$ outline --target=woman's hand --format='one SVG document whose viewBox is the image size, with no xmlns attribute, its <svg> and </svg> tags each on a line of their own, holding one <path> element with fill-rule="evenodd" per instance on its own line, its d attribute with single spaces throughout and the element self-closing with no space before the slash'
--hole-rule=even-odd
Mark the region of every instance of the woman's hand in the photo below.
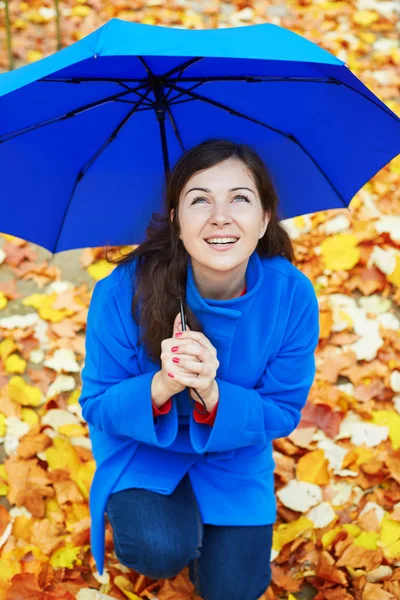
<svg viewBox="0 0 400 600">
<path fill-rule="evenodd" d="M 173 353 L 171 348 L 179 345 L 178 338 L 174 337 L 176 333 L 182 331 L 180 312 L 175 319 L 173 327 L 172 337 L 162 341 L 161 346 L 161 359 L 162 367 L 161 374 L 164 385 L 170 392 L 171 396 L 179 393 L 187 387 L 186 383 L 179 379 L 180 375 L 192 376 L 196 378 L 198 373 L 184 366 L 183 361 L 186 359 L 192 362 L 200 362 L 200 358 L 187 354 L 181 352 L 179 356 L 180 361 L 178 364 L 172 361 L 178 353 Z M 174 374 L 174 377 L 170 377 L 168 373 Z M 187 332 L 191 331 L 187 325 Z M 199 351 L 201 348 L 200 343 L 198 345 Z"/>
<path fill-rule="evenodd" d="M 178 349 L 174 354 L 181 361 L 177 364 L 186 370 L 177 372 L 173 362 L 173 372 L 178 383 L 196 389 L 206 402 L 206 397 L 210 395 L 214 388 L 214 383 L 217 370 L 220 364 L 217 358 L 217 353 L 215 348 L 203 333 L 188 330 L 184 332 L 181 332 L 181 336 L 175 338 Z M 191 395 L 195 400 L 200 401 L 196 395 L 191 392 Z"/>
</svg>

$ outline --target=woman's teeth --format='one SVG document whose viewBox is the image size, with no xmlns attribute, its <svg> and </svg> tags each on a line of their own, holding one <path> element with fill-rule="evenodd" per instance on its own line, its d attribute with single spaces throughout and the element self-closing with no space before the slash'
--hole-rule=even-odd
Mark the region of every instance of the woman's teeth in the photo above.
<svg viewBox="0 0 400 600">
<path fill-rule="evenodd" d="M 214 242 L 206 240 L 207 242 L 207 243 L 215 245 L 225 245 L 229 244 L 234 243 L 238 240 L 235 239 L 235 240 L 232 239 L 227 241 L 221 242 L 223 241 L 218 242 Z"/>
</svg>

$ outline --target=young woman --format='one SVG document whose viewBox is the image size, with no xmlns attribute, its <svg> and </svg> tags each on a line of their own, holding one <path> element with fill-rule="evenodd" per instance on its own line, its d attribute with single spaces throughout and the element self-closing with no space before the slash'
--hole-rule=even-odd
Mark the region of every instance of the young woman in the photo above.
<svg viewBox="0 0 400 600">
<path fill-rule="evenodd" d="M 268 589 L 273 525 L 276 518 L 272 440 L 289 435 L 297 425 L 315 375 L 314 353 L 320 336 L 318 302 L 311 282 L 295 265 L 290 238 L 277 219 L 278 198 L 264 163 L 250 146 L 216 139 L 201 143 L 184 154 L 173 169 L 166 188 L 166 215 L 147 229 L 147 239 L 119 262 L 113 272 L 95 285 L 87 318 L 86 357 L 82 374 L 81 412 L 89 427 L 96 467 L 90 494 L 92 552 L 99 571 L 103 573 L 105 512 L 111 524 L 116 556 L 121 563 L 152 579 L 171 578 L 188 566 L 190 578 L 200 596 L 206 600 L 256 600 Z M 180 298 L 188 326 L 180 336 Z"/>
</svg>

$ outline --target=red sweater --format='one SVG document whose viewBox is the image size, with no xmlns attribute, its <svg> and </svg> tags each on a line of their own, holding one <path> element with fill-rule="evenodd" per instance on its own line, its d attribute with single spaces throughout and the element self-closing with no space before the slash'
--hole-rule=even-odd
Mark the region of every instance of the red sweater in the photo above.
<svg viewBox="0 0 400 600">
<path fill-rule="evenodd" d="M 205 424 L 213 426 L 215 421 L 218 405 L 218 401 L 211 413 L 207 411 L 202 415 L 197 412 L 198 411 L 193 410 L 193 417 L 196 422 Z M 166 414 L 171 410 L 172 406 L 172 398 L 169 398 L 164 404 L 161 408 L 157 408 L 153 402 L 152 407 L 153 413 L 153 417 Z M 202 403 L 196 401 L 196 407 L 200 410 L 204 411 L 204 407 Z M 245 287 L 240 295 L 241 296 L 246 293 L 246 285 Z"/>
</svg>

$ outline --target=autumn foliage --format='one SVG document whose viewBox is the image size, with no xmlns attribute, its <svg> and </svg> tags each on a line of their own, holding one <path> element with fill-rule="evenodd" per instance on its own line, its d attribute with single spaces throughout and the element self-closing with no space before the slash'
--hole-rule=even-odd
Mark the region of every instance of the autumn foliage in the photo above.
<svg viewBox="0 0 400 600">
<path fill-rule="evenodd" d="M 320 305 L 320 340 L 316 354 L 317 372 L 299 427 L 288 438 L 274 441 L 275 479 L 278 509 L 273 545 L 272 584 L 261 600 L 296 599 L 298 591 L 312 590 L 315 600 L 400 600 L 400 160 L 398 156 L 357 193 L 348 208 L 305 215 L 285 222 L 293 241 L 299 268 L 313 281 Z M 0 600 L 81 600 L 120 599 L 199 600 L 185 570 L 174 579 L 154 581 L 122 566 L 115 557 L 111 528 L 107 522 L 105 573 L 99 576 L 90 552 L 89 490 L 95 468 L 88 431 L 78 404 L 87 312 L 94 283 L 111 271 L 101 247 L 82 251 L 75 271 L 86 270 L 92 285 L 66 281 L 60 268 L 38 259 L 36 246 L 5 233 L 1 236 L 0 259 L 0 439 L 2 451 L 0 469 Z M 295 31 L 340 57 L 399 116 L 400 53 L 396 37 L 394 2 L 327 2 L 314 4 L 309 0 L 290 1 L 286 4 L 233 2 L 228 5 L 209 1 L 199 13 L 189 2 L 175 3 L 115 1 L 78 0 L 76 4 L 61 3 L 63 45 L 71 44 L 115 16 L 139 22 L 191 28 L 235 26 L 269 21 Z M 43 0 L 9 2 L 15 57 L 23 64 L 54 52 L 54 9 Z M 17 282 L 34 283 L 35 291 L 26 295 L 17 291 Z M 6 52 L 0 48 L 0 66 L 7 68 Z"/>
</svg>

